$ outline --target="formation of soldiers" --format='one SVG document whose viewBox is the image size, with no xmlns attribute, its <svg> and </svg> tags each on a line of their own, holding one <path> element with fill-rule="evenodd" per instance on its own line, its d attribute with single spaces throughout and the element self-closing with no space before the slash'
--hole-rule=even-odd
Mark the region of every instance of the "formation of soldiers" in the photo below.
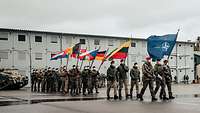
<svg viewBox="0 0 200 113">
<path fill-rule="evenodd" d="M 103 75 L 98 72 L 94 65 L 92 68 L 88 66 L 85 66 L 82 72 L 81 72 L 77 66 L 73 65 L 72 69 L 69 70 L 69 72 L 66 68 L 66 66 L 64 66 L 60 68 L 52 68 L 37 70 L 39 69 L 34 69 L 31 75 L 31 91 L 35 92 L 52 93 L 56 92 L 60 92 L 64 94 L 70 93 L 73 96 L 81 94 L 82 91 L 83 95 L 89 94 L 93 94 L 94 89 L 96 93 L 99 93 L 98 90 L 99 87 L 101 87 L 105 86 L 105 79 Z"/>
<path fill-rule="evenodd" d="M 59 68 L 50 68 L 42 70 L 33 70 L 31 77 L 31 90 L 35 92 L 42 92 L 46 93 L 57 92 L 61 92 L 64 94 L 68 93 L 73 96 L 78 95 L 82 93 L 84 95 L 91 94 L 100 92 L 98 90 L 99 86 L 105 86 L 105 79 L 107 79 L 107 90 L 106 92 L 108 101 L 110 98 L 110 91 L 112 87 L 114 90 L 114 99 L 122 99 L 122 92 L 123 86 L 125 91 L 125 99 L 133 98 L 133 90 L 136 86 L 136 98 L 143 101 L 143 96 L 148 85 L 152 97 L 152 101 L 157 101 L 156 95 L 160 88 L 159 98 L 165 100 L 172 99 L 176 98 L 172 96 L 171 82 L 172 84 L 172 77 L 170 68 L 168 65 L 168 60 L 164 60 L 163 65 L 158 60 L 153 68 L 150 57 L 147 57 L 146 60 L 142 66 L 142 82 L 143 88 L 139 91 L 140 73 L 139 68 L 137 63 L 135 63 L 130 71 L 130 75 L 131 81 L 130 89 L 128 89 L 128 81 L 129 81 L 128 77 L 129 67 L 125 65 L 125 61 L 121 59 L 120 64 L 117 68 L 114 61 L 111 61 L 111 65 L 107 69 L 106 77 L 101 75 L 96 69 L 96 67 L 85 66 L 81 72 L 77 66 L 73 65 L 72 69 L 68 70 L 67 71 L 66 66 Z M 168 98 L 166 95 L 166 86 L 168 90 Z M 156 83 L 156 87 L 154 87 L 154 83 Z"/>
<path fill-rule="evenodd" d="M 172 95 L 171 82 L 172 84 L 172 77 L 170 68 L 168 65 L 168 60 L 164 60 L 163 65 L 160 64 L 160 60 L 159 62 L 158 60 L 154 67 L 152 66 L 150 57 L 147 57 L 145 62 L 142 66 L 142 82 L 143 86 L 140 92 L 139 92 L 140 72 L 137 63 L 134 63 L 134 65 L 132 69 L 130 70 L 131 84 L 130 92 L 128 94 L 128 83 L 127 72 L 129 71 L 128 66 L 125 65 L 124 60 L 121 60 L 121 64 L 116 68 L 114 64 L 116 62 L 112 61 L 110 66 L 107 71 L 107 98 L 109 101 L 110 97 L 110 89 L 113 88 L 114 90 L 114 99 L 122 99 L 122 94 L 121 92 L 124 85 L 125 89 L 125 98 L 128 99 L 130 95 L 130 98 L 134 97 L 133 96 L 133 87 L 136 86 L 136 98 L 141 100 L 142 102 L 143 100 L 143 96 L 148 85 L 152 97 L 152 101 L 156 101 L 157 100 L 156 95 L 159 89 L 160 89 L 160 93 L 159 95 L 160 99 L 165 100 L 172 99 L 176 98 Z M 169 97 L 166 96 L 165 87 L 166 85 L 168 90 L 168 95 Z M 156 83 L 156 87 L 154 89 L 154 82 Z M 118 90 L 118 95 L 117 93 Z"/>
</svg>

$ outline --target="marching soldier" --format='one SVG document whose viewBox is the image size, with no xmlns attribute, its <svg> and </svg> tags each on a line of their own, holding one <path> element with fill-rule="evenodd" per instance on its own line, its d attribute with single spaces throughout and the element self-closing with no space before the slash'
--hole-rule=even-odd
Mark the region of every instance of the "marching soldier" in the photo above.
<svg viewBox="0 0 200 113">
<path fill-rule="evenodd" d="M 150 60 L 152 59 L 149 57 L 147 57 L 146 60 L 147 61 L 143 64 L 142 69 L 143 77 L 142 75 L 143 86 L 140 93 L 140 100 L 143 101 L 143 96 L 146 89 L 149 84 L 149 89 L 152 97 L 152 101 L 156 101 L 157 99 L 156 100 L 155 95 L 153 87 L 154 74 L 153 73 L 153 67 Z"/>
<path fill-rule="evenodd" d="M 168 65 L 168 60 L 164 60 L 163 71 L 165 78 L 168 91 L 169 99 L 174 99 L 175 98 L 172 94 L 171 84 L 172 82 L 172 77 L 170 67 Z"/>
<path fill-rule="evenodd" d="M 122 59 L 120 62 L 122 63 L 118 66 L 117 70 L 117 74 L 119 81 L 119 97 L 120 101 L 122 98 L 121 91 L 123 87 L 124 84 L 125 90 L 125 95 L 127 100 L 128 98 L 128 82 L 127 73 L 129 70 L 128 66 L 125 65 L 125 61 Z"/>
<path fill-rule="evenodd" d="M 136 97 L 139 98 L 139 86 L 140 76 L 140 72 L 138 68 L 137 63 L 134 63 L 134 65 L 130 72 L 131 82 L 131 84 L 130 95 L 132 99 L 133 89 L 135 85 L 136 87 Z"/>
<path fill-rule="evenodd" d="M 93 70 L 91 70 L 92 84 L 92 89 L 91 89 L 93 93 L 93 90 L 95 87 L 96 93 L 100 93 L 98 91 L 98 78 L 97 78 L 99 74 L 99 73 L 95 68 L 95 66 L 93 66 Z"/>
<path fill-rule="evenodd" d="M 112 61 L 110 66 L 107 70 L 107 98 L 109 101 L 110 97 L 110 89 L 113 88 L 114 88 L 114 99 L 116 100 L 118 98 L 117 93 L 117 82 L 116 84 L 117 80 L 117 71 L 115 66 L 114 65 L 114 61 Z"/>
<path fill-rule="evenodd" d="M 161 87 L 160 93 L 159 97 L 161 98 L 159 99 L 168 100 L 167 96 L 166 98 L 165 86 L 166 86 L 165 82 L 165 78 L 163 74 L 163 67 L 160 63 L 160 61 L 157 61 L 157 62 L 154 67 L 154 75 L 156 76 L 155 80 L 156 78 L 156 82 L 155 95 L 156 95 L 160 87 Z"/>
</svg>

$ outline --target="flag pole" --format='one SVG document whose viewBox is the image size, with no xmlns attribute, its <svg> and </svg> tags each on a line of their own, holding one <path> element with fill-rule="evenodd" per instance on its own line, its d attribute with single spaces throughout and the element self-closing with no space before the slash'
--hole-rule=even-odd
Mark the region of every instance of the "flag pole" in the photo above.
<svg viewBox="0 0 200 113">
<path fill-rule="evenodd" d="M 68 68 L 69 59 L 70 55 L 68 55 L 66 67 L 66 71 Z"/>
<path fill-rule="evenodd" d="M 98 71 L 99 71 L 105 60 L 105 57 L 109 49 L 109 47 L 106 51 L 106 52 L 102 61 L 98 69 Z"/>
</svg>

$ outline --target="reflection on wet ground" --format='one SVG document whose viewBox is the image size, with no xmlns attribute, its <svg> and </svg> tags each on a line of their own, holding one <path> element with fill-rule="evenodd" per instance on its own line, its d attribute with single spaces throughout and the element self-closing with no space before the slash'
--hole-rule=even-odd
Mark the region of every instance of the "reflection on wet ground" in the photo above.
<svg viewBox="0 0 200 113">
<path fill-rule="evenodd" d="M 55 98 L 35 99 L 25 99 L 19 98 L 8 96 L 0 96 L 0 106 L 6 106 L 15 105 L 30 104 L 35 104 L 45 102 L 55 102 L 70 101 L 85 101 L 100 100 L 106 100 L 106 97 L 99 97 L 95 96 L 87 97 L 78 97 L 62 98 L 57 99 Z M 176 98 L 180 99 L 183 98 L 200 98 L 200 94 L 195 94 L 193 95 L 176 95 Z M 149 98 L 151 97 L 147 97 L 145 98 Z M 111 99 L 113 99 L 112 97 Z"/>
</svg>

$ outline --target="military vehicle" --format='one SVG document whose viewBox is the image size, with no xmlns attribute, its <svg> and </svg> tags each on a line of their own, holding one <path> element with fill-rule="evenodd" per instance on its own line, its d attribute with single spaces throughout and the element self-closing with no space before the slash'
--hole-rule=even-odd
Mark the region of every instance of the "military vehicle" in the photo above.
<svg viewBox="0 0 200 113">
<path fill-rule="evenodd" d="M 18 71 L 17 69 L 0 69 L 0 90 L 12 90 L 19 89 L 23 87 L 28 84 L 28 77 L 24 75 L 21 75 Z"/>
</svg>

